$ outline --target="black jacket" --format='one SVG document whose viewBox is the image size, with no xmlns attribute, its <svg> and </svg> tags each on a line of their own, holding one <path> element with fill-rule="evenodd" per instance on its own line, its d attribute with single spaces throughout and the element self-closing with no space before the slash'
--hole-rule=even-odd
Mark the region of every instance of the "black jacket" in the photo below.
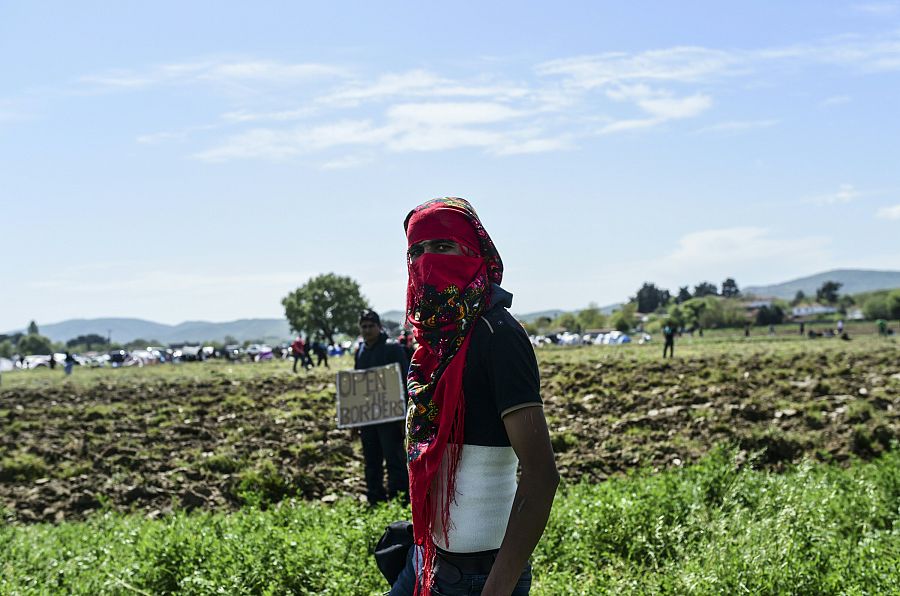
<svg viewBox="0 0 900 596">
<path fill-rule="evenodd" d="M 396 363 L 400 365 L 402 385 L 406 386 L 409 364 L 404 348 L 396 342 L 388 341 L 386 333 L 382 332 L 374 346 L 370 348 L 363 342 L 356 352 L 354 369 L 360 370 Z"/>
</svg>

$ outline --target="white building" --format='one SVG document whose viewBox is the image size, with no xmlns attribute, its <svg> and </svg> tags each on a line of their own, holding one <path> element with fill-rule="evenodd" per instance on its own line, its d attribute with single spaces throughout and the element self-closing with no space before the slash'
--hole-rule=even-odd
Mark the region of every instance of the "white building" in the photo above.
<svg viewBox="0 0 900 596">
<path fill-rule="evenodd" d="M 825 306 L 817 304 L 810 305 L 806 305 L 796 306 L 792 308 L 792 313 L 793 317 L 811 316 L 827 314 L 832 314 L 838 312 L 837 308 L 829 306 Z"/>
</svg>

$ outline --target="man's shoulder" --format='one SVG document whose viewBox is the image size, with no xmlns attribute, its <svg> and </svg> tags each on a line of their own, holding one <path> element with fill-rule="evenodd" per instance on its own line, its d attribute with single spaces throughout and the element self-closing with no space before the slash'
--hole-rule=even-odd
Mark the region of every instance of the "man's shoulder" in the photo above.
<svg viewBox="0 0 900 596">
<path fill-rule="evenodd" d="M 483 314 L 478 323 L 478 334 L 481 335 L 507 337 L 518 335 L 527 335 L 524 329 L 517 319 L 503 306 L 496 305 Z"/>
</svg>

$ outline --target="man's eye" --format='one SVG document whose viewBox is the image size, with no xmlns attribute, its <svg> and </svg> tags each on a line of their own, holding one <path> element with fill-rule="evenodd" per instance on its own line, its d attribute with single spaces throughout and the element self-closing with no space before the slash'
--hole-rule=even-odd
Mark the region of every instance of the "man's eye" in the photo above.
<svg viewBox="0 0 900 596">
<path fill-rule="evenodd" d="M 408 251 L 409 256 L 414 258 L 420 256 L 423 252 L 423 248 L 419 246 L 413 246 L 415 247 L 411 247 Z"/>
<path fill-rule="evenodd" d="M 452 250 L 453 249 L 452 245 L 446 243 L 442 243 L 438 245 L 438 251 L 443 252 L 448 252 Z"/>
</svg>

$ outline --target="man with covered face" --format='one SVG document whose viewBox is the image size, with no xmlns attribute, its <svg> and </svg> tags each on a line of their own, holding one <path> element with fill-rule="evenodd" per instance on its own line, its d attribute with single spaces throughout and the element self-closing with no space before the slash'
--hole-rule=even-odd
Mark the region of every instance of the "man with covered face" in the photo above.
<svg viewBox="0 0 900 596">
<path fill-rule="evenodd" d="M 407 320 L 419 345 L 413 356 L 408 378 L 409 405 L 406 442 L 415 546 L 410 552 L 407 565 L 392 588 L 391 595 L 429 594 L 432 588 L 442 594 L 528 594 L 531 582 L 530 556 L 543 532 L 559 480 L 539 393 L 539 374 L 534 352 L 524 330 L 507 311 L 513 296 L 499 286 L 504 268 L 500 256 L 470 203 L 460 198 L 443 198 L 425 202 L 408 214 L 405 222 L 408 244 Z M 516 470 L 521 465 L 521 478 L 517 485 Z"/>
</svg>

